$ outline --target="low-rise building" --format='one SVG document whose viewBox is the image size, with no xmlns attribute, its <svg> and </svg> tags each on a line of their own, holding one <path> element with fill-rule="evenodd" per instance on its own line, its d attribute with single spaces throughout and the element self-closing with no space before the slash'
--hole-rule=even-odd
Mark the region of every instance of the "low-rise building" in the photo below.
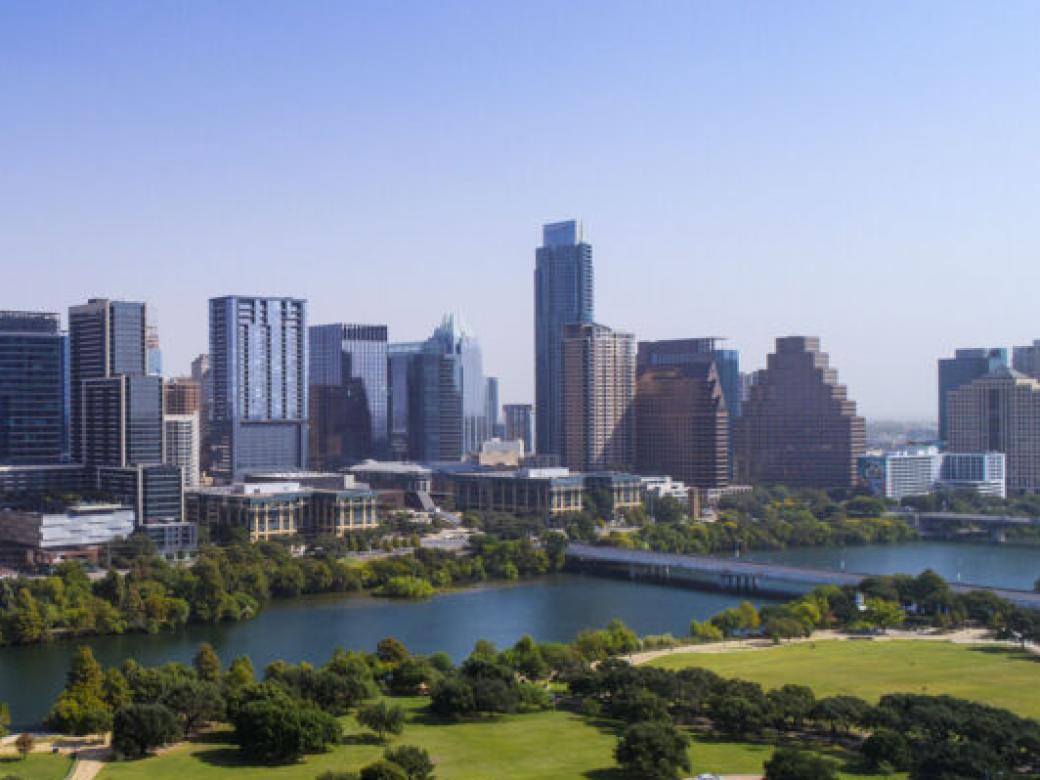
<svg viewBox="0 0 1040 780">
<path fill-rule="evenodd" d="M 349 473 L 376 490 L 402 490 L 406 492 L 430 493 L 432 488 L 432 469 L 415 463 L 403 462 L 367 460 L 348 469 Z"/>
<path fill-rule="evenodd" d="M 496 437 L 482 443 L 480 452 L 477 457 L 477 461 L 481 466 L 498 467 L 508 467 L 517 468 L 521 466 L 525 455 L 524 443 L 521 439 L 504 441 Z"/>
<path fill-rule="evenodd" d="M 316 488 L 303 485 L 298 481 L 264 481 L 201 489 L 186 493 L 186 516 L 189 521 L 218 530 L 244 528 L 252 541 L 298 536 L 343 535 L 352 532 L 375 528 L 377 524 L 376 497 L 372 490 L 360 487 Z"/>
<path fill-rule="evenodd" d="M 899 501 L 905 497 L 926 495 L 939 488 L 954 490 L 971 490 L 982 495 L 1006 497 L 1006 459 L 1004 454 L 999 452 L 960 453 L 942 452 L 935 446 L 922 446 L 887 452 L 872 452 L 858 458 L 859 481 L 875 495 Z"/>
<path fill-rule="evenodd" d="M 146 534 L 155 545 L 157 554 L 169 560 L 183 559 L 193 557 L 197 550 L 198 544 L 198 528 L 195 523 L 185 522 L 164 522 L 139 527 L 138 532 Z"/>
<path fill-rule="evenodd" d="M 982 453 L 944 453 L 938 486 L 950 490 L 967 489 L 983 495 L 1007 498 L 1006 468 L 1006 455 L 1001 452 L 984 452 Z"/>
<path fill-rule="evenodd" d="M 100 548 L 104 545 L 129 536 L 134 530 L 134 510 L 118 504 L 75 504 L 58 511 L 32 511 L 0 510 L 0 543 L 10 548 L 17 548 L 24 554 L 23 563 L 30 566 L 52 564 L 67 558 L 81 558 L 97 560 Z"/>
</svg>

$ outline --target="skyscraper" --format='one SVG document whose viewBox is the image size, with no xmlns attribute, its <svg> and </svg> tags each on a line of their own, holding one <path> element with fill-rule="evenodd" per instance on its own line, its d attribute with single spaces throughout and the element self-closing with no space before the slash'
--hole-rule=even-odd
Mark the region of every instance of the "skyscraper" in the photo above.
<svg viewBox="0 0 1040 780">
<path fill-rule="evenodd" d="M 536 266 L 534 275 L 535 313 L 535 398 L 537 451 L 542 454 L 562 454 L 563 430 L 562 341 L 564 326 L 574 323 L 592 323 L 594 318 L 594 283 L 591 245 L 583 241 L 581 223 L 572 220 L 545 225 L 543 229 L 543 245 L 536 250 Z"/>
<path fill-rule="evenodd" d="M 948 439 L 947 405 L 948 393 L 999 368 L 1008 366 L 1008 356 L 1006 348 L 971 348 L 956 350 L 953 358 L 939 359 L 938 364 L 938 415 L 939 439 L 944 442 Z"/>
<path fill-rule="evenodd" d="M 144 303 L 111 301 L 107 299 L 90 299 L 87 304 L 69 307 L 69 368 L 71 423 L 71 451 L 73 460 L 85 463 L 83 415 L 83 385 L 86 380 L 106 378 L 120 375 L 135 376 L 145 375 L 146 366 L 145 345 L 146 312 Z"/>
<path fill-rule="evenodd" d="M 1000 452 L 1006 454 L 1006 488 L 1008 492 L 1040 492 L 1040 381 L 1005 366 L 999 366 L 991 372 L 951 391 L 947 397 L 947 417 L 948 447 L 951 452 L 964 453 Z"/>
<path fill-rule="evenodd" d="M 505 425 L 504 438 L 509 441 L 521 440 L 524 444 L 525 454 L 531 455 L 534 451 L 534 416 L 532 404 L 505 404 L 503 410 Z"/>
<path fill-rule="evenodd" d="M 164 418 L 164 463 L 180 467 L 184 487 L 189 488 L 197 487 L 200 483 L 199 452 L 199 418 L 197 411 L 189 414 L 167 414 Z"/>
<path fill-rule="evenodd" d="M 692 364 L 714 363 L 725 402 L 725 409 L 728 417 L 727 456 L 729 463 L 729 478 L 733 478 L 733 448 L 735 424 L 741 413 L 743 391 L 738 350 L 722 349 L 718 346 L 721 339 L 708 337 L 638 342 L 637 368 Z"/>
<path fill-rule="evenodd" d="M 307 457 L 308 410 L 306 302 L 300 299 L 227 296 L 210 299 L 210 366 L 213 395 L 211 418 L 213 473 L 229 482 L 251 471 L 305 469 Z"/>
<path fill-rule="evenodd" d="M 500 424 L 499 381 L 497 377 L 486 377 L 485 404 L 485 410 L 487 430 L 487 438 L 501 437 L 504 431 Z"/>
<path fill-rule="evenodd" d="M 614 331 L 607 327 L 592 323 L 572 323 L 564 326 L 561 355 L 563 394 L 563 442 L 562 461 L 565 466 L 578 471 L 631 468 L 635 458 L 635 417 L 633 405 L 635 390 L 635 340 L 633 334 Z"/>
<path fill-rule="evenodd" d="M 59 329 L 58 314 L 35 312 L 8 311 L 0 313 L 0 464 L 55 464 L 67 458 L 67 338 Z"/>
<path fill-rule="evenodd" d="M 857 458 L 865 451 L 865 426 L 863 418 L 856 415 L 856 403 L 848 399 L 846 387 L 838 383 L 837 371 L 829 366 L 828 356 L 821 352 L 818 337 L 795 337 L 777 338 L 775 353 L 768 355 L 767 368 L 759 373 L 737 427 L 737 476 L 740 481 L 755 484 L 775 483 L 798 487 L 850 487 L 856 482 Z"/>
<path fill-rule="evenodd" d="M 636 394 L 636 462 L 639 473 L 649 475 L 665 475 L 695 487 L 708 489 L 724 487 L 728 481 L 729 422 L 721 383 L 715 361 L 707 361 L 666 365 L 639 365 Z"/>
<path fill-rule="evenodd" d="M 162 376 L 163 372 L 163 368 L 162 353 L 157 325 L 147 324 L 146 329 L 145 343 L 146 349 L 146 373 L 149 375 Z"/>
<path fill-rule="evenodd" d="M 191 363 L 191 379 L 198 384 L 200 389 L 199 404 L 199 422 L 200 470 L 208 473 L 211 469 L 210 437 L 211 423 L 211 413 L 213 397 L 211 376 L 209 368 L 209 355 L 204 353 L 197 356 Z"/>
<path fill-rule="evenodd" d="M 367 458 L 385 458 L 389 455 L 388 430 L 389 413 L 388 364 L 388 328 L 384 325 L 331 324 L 309 327 L 309 382 L 313 396 L 316 387 L 337 387 L 341 391 L 322 391 L 321 409 L 331 412 L 318 421 L 312 420 L 311 436 L 334 436 L 338 443 L 334 449 L 349 461 L 340 465 L 348 465 Z M 322 441 L 312 441 L 312 452 L 329 450 Z M 342 402 L 338 412 L 333 413 L 329 406 L 337 396 Z"/>
<path fill-rule="evenodd" d="M 1034 340 L 1032 344 L 1027 346 L 1017 346 L 1013 348 L 1012 367 L 1017 371 L 1033 378 L 1040 378 L 1040 340 Z"/>
<path fill-rule="evenodd" d="M 141 464 L 158 464 L 163 462 L 163 385 L 161 377 L 120 374 L 112 377 L 83 380 L 82 386 L 83 434 L 83 462 L 89 466 L 109 466 L 122 467 Z"/>
<path fill-rule="evenodd" d="M 487 408 L 487 384 L 483 373 L 482 354 L 478 341 L 459 315 L 447 314 L 427 342 L 426 351 L 439 351 L 453 363 L 456 383 L 462 394 L 462 454 L 479 452 L 483 443 L 492 437 L 488 429 Z"/>
</svg>

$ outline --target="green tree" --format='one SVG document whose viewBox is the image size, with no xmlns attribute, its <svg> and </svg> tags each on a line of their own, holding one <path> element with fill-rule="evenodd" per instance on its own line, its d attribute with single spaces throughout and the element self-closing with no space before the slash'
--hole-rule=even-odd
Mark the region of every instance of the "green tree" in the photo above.
<svg viewBox="0 0 1040 780">
<path fill-rule="evenodd" d="M 179 718 L 183 731 L 190 734 L 201 724 L 216 721 L 224 717 L 225 711 L 225 702 L 218 686 L 210 681 L 198 679 L 182 679 L 172 686 L 162 696 L 161 703 L 170 709 Z"/>
<path fill-rule="evenodd" d="M 903 625 L 904 613 L 898 603 L 878 598 L 868 598 L 865 603 L 866 608 L 865 619 L 870 623 L 883 631 Z"/>
<path fill-rule="evenodd" d="M 311 705 L 305 705 L 288 697 L 285 693 L 277 694 L 268 689 L 261 693 L 262 698 L 250 701 L 235 709 L 232 715 L 236 741 L 244 753 L 251 759 L 267 763 L 274 763 L 292 761 L 305 754 L 321 752 L 339 741 L 342 732 L 337 720 Z"/>
<path fill-rule="evenodd" d="M 155 748 L 177 740 L 181 733 L 179 724 L 174 713 L 162 704 L 146 703 L 142 704 L 132 704 L 117 711 L 113 723 L 112 748 L 118 758 L 129 759 L 142 757 Z"/>
<path fill-rule="evenodd" d="M 358 723 L 375 732 L 380 740 L 384 741 L 386 734 L 399 734 L 403 731 L 405 720 L 405 711 L 400 705 L 388 705 L 384 700 L 373 704 L 364 706 L 359 709 L 357 716 Z"/>
<path fill-rule="evenodd" d="M 233 691 L 251 685 L 255 682 L 255 671 L 251 659 L 247 656 L 241 656 L 236 658 L 232 661 L 224 678 L 225 685 L 228 689 Z"/>
<path fill-rule="evenodd" d="M 904 771 L 909 768 L 912 756 L 910 744 L 904 736 L 895 730 L 883 728 L 878 728 L 861 745 L 860 752 L 871 769 L 879 772 Z"/>
<path fill-rule="evenodd" d="M 32 752 L 35 746 L 36 740 L 33 734 L 27 731 L 19 734 L 15 741 L 15 747 L 22 760 L 26 759 L 28 755 Z"/>
<path fill-rule="evenodd" d="M 379 760 L 363 768 L 360 774 L 360 780 L 408 780 L 408 776 L 403 768 L 392 762 L 385 760 Z"/>
<path fill-rule="evenodd" d="M 671 723 L 659 721 L 633 724 L 626 728 L 615 751 L 615 756 L 625 777 L 635 780 L 676 780 L 682 772 L 688 773 L 691 769 L 691 763 L 688 755 L 689 739 Z"/>
<path fill-rule="evenodd" d="M 770 704 L 774 722 L 779 728 L 790 727 L 799 729 L 806 718 L 808 718 L 816 703 L 816 699 L 812 690 L 804 685 L 787 684 L 778 689 L 770 691 L 767 695 Z"/>
<path fill-rule="evenodd" d="M 836 764 L 817 755 L 794 749 L 781 747 L 776 750 L 771 758 L 764 764 L 766 780 L 837 780 L 838 776 Z"/>
<path fill-rule="evenodd" d="M 79 647 L 70 664 L 66 688 L 60 695 L 45 720 L 45 725 L 52 730 L 75 735 L 81 735 L 107 732 L 112 726 L 112 709 L 104 700 L 103 674 L 89 647 Z"/>
<path fill-rule="evenodd" d="M 14 643 L 21 644 L 27 644 L 37 642 L 42 638 L 44 629 L 44 622 L 37 602 L 27 588 L 22 588 L 17 592 L 13 613 L 9 621 L 9 632 Z"/>
<path fill-rule="evenodd" d="M 409 780 L 433 780 L 435 768 L 429 754 L 425 749 L 410 745 L 402 745 L 395 748 L 387 749 L 384 754 L 384 758 L 403 769 Z"/>
<path fill-rule="evenodd" d="M 398 665 L 410 656 L 406 646 L 399 640 L 393 637 L 386 637 L 377 644 L 376 655 L 383 663 Z"/>
<path fill-rule="evenodd" d="M 4 702 L 0 702 L 0 737 L 6 736 L 11 723 L 11 717 L 9 705 Z"/>
<path fill-rule="evenodd" d="M 220 682 L 221 676 L 221 663 L 219 657 L 213 647 L 208 643 L 202 643 L 199 647 L 197 652 L 193 660 L 193 665 L 197 674 L 199 679 L 207 682 L 216 683 Z"/>
<path fill-rule="evenodd" d="M 121 671 L 114 667 L 105 670 L 102 683 L 102 697 L 105 703 L 114 711 L 131 703 L 132 697 L 129 685 Z"/>
</svg>

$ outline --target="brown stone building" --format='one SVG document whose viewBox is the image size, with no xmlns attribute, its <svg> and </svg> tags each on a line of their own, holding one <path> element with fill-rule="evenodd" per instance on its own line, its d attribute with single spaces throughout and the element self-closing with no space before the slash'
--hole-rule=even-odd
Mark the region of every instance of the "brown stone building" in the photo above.
<svg viewBox="0 0 1040 780">
<path fill-rule="evenodd" d="M 591 323 L 577 323 L 564 326 L 562 339 L 563 419 L 563 465 L 575 471 L 588 471 L 632 468 L 635 454 L 634 397 L 635 393 L 635 340 L 633 334 L 614 331 L 607 327 Z"/>
<path fill-rule="evenodd" d="M 856 458 L 865 451 L 865 422 L 856 413 L 856 403 L 848 399 L 846 387 L 838 383 L 837 370 L 830 368 L 827 354 L 820 352 L 819 338 L 794 336 L 776 339 L 776 351 L 768 356 L 767 368 L 759 373 L 757 383 L 753 385 L 737 427 L 736 461 L 738 481 L 754 484 L 771 483 L 802 487 L 851 487 L 856 481 Z"/>
<path fill-rule="evenodd" d="M 201 391 L 200 384 L 194 380 L 185 378 L 177 378 L 166 381 L 164 401 L 164 415 L 190 415 L 200 412 L 201 404 Z"/>
<path fill-rule="evenodd" d="M 715 362 L 702 363 L 665 366 L 641 366 L 638 373 L 636 396 L 636 465 L 638 473 L 650 475 L 665 475 L 697 488 L 721 488 L 728 484 L 729 419 Z"/>
</svg>

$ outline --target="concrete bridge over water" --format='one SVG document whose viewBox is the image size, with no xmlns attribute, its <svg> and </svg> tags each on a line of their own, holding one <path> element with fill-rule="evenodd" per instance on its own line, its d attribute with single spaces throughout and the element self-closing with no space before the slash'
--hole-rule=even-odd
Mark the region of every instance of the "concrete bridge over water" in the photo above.
<svg viewBox="0 0 1040 780">
<path fill-rule="evenodd" d="M 576 570 L 631 579 L 645 579 L 688 588 L 736 593 L 762 597 L 796 598 L 824 585 L 857 586 L 868 577 L 876 575 L 797 567 L 696 555 L 683 555 L 621 549 L 571 543 L 566 552 L 568 566 Z M 960 583 L 948 583 L 953 592 L 988 591 L 1019 606 L 1040 610 L 1040 593 Z"/>
<path fill-rule="evenodd" d="M 1008 529 L 1031 528 L 1040 529 L 1040 518 L 1022 516 L 977 514 L 946 512 L 920 512 L 909 510 L 889 512 L 888 516 L 900 518 L 921 535 L 929 537 L 954 538 L 960 536 L 985 534 L 994 541 L 1005 542 Z"/>
</svg>

